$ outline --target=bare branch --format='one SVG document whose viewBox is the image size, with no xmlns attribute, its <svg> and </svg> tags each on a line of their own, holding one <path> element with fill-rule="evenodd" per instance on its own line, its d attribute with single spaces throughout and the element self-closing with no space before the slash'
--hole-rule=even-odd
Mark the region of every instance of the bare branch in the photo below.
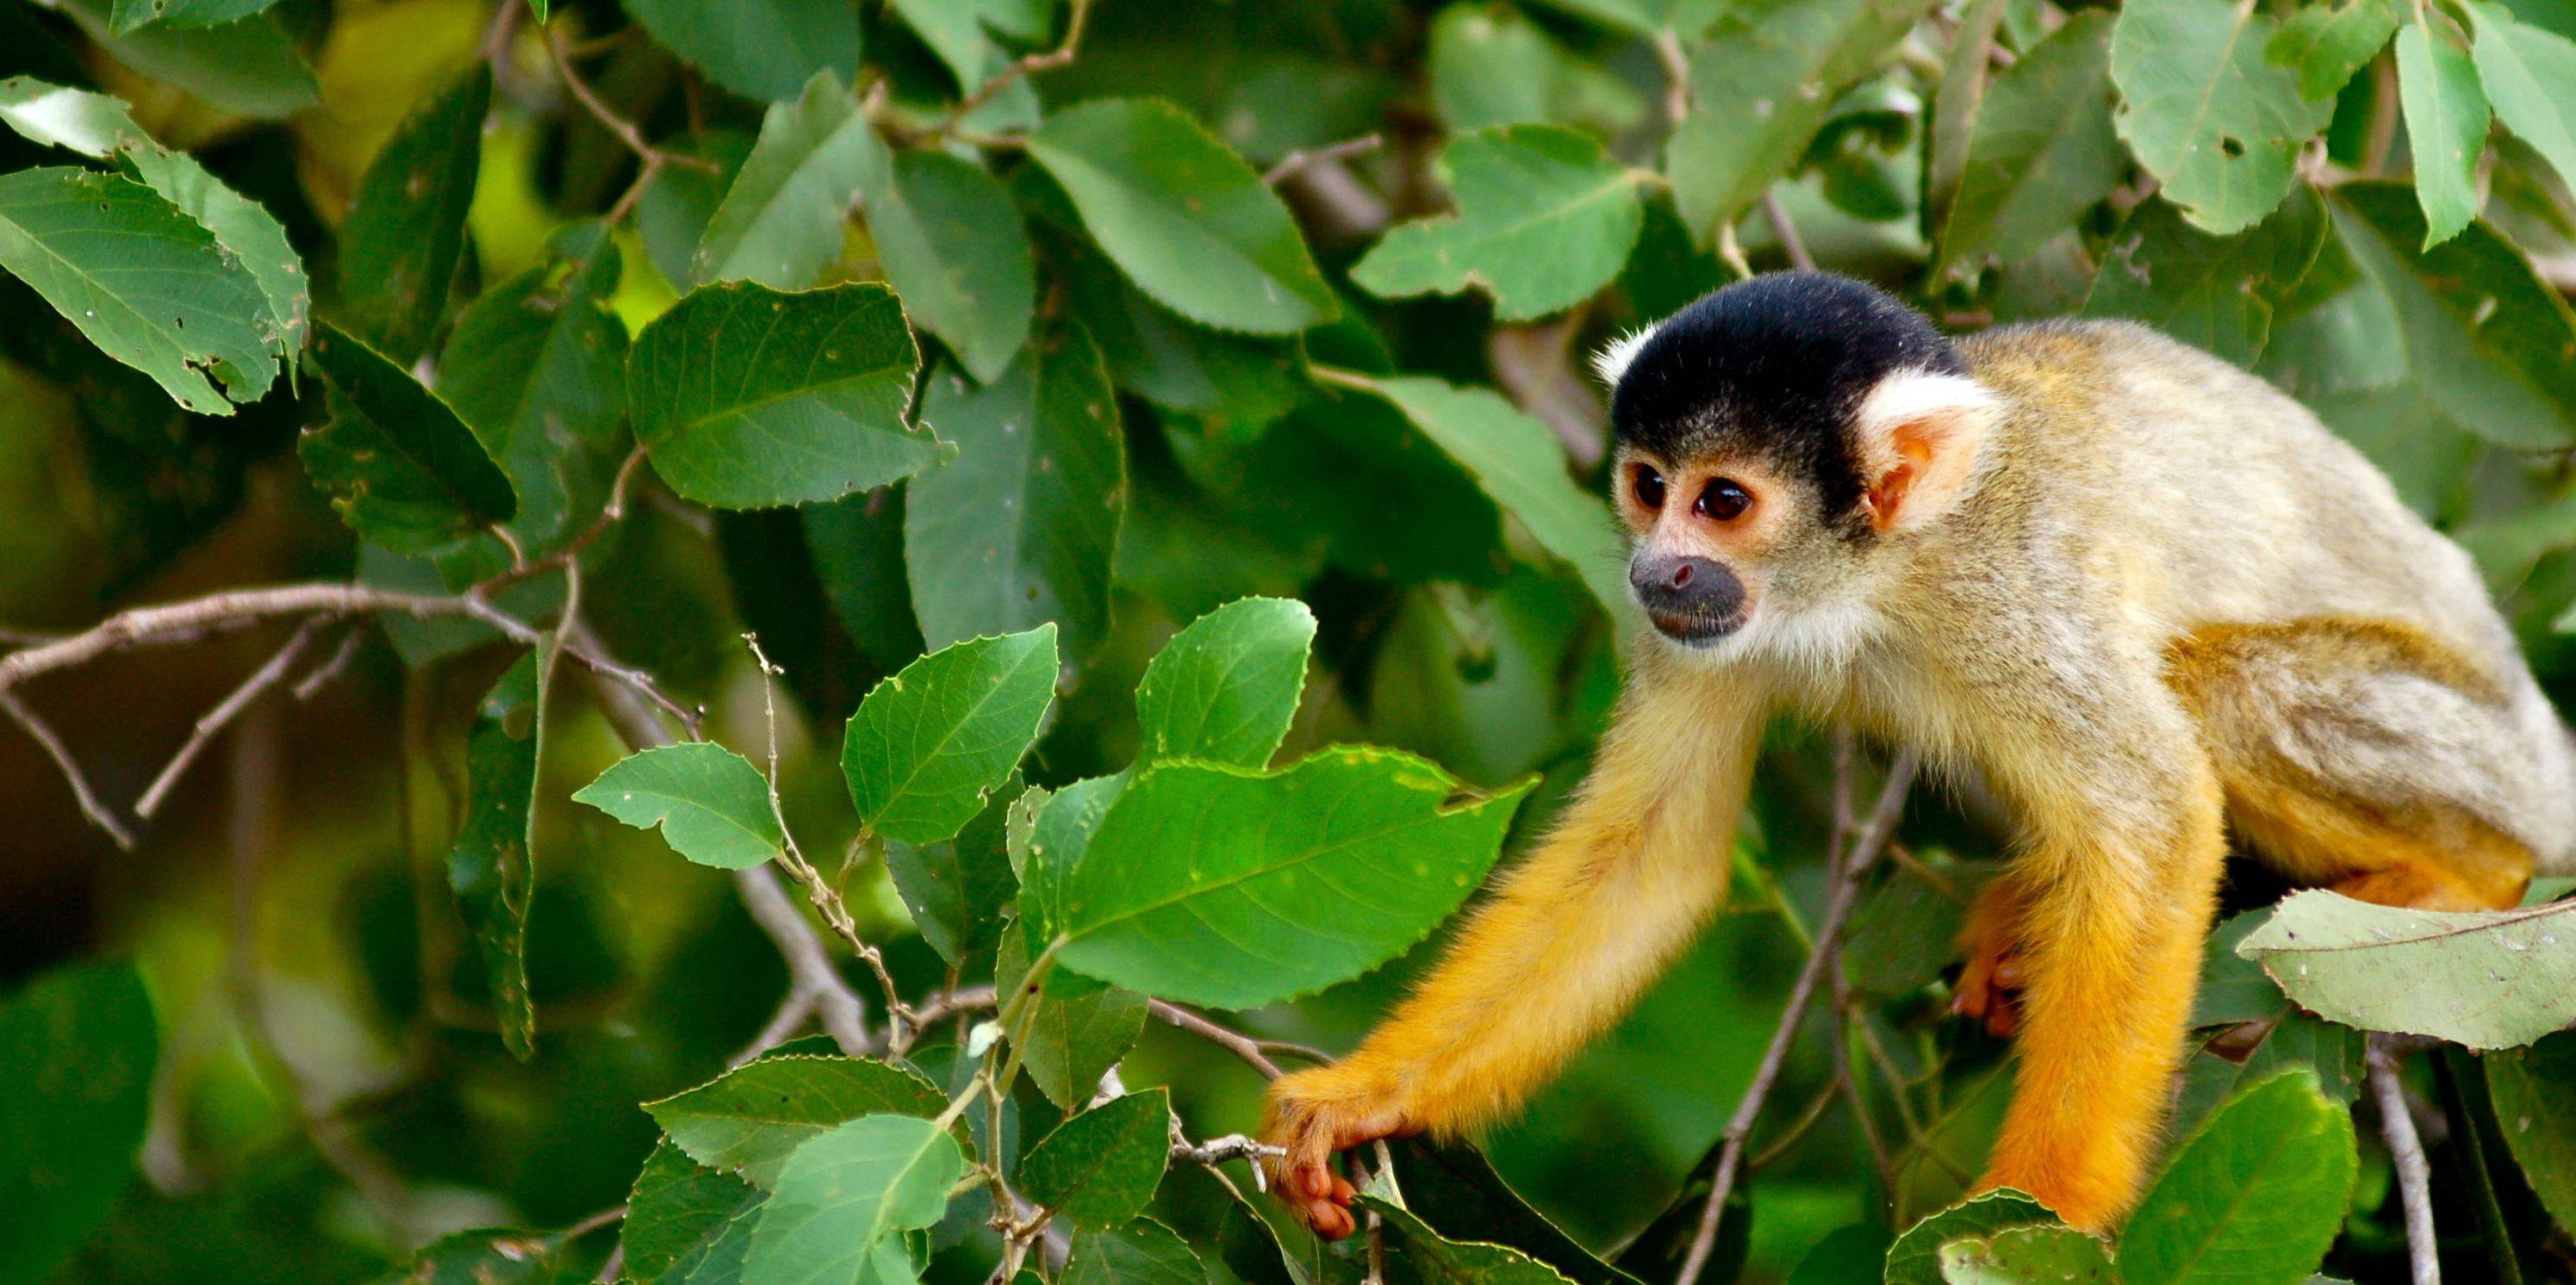
<svg viewBox="0 0 2576 1285">
<path fill-rule="evenodd" d="M 1687 118 L 1690 108 L 1688 56 L 1675 32 L 1668 28 L 1656 33 L 1652 44 L 1667 81 L 1663 107 L 1669 125 L 1678 126 Z"/>
<path fill-rule="evenodd" d="M 1162 1000 L 1150 1000 L 1148 1009 L 1152 1016 L 1207 1040 L 1232 1053 L 1269 1079 L 1279 1079 L 1284 1073 L 1264 1052 L 1259 1042 L 1188 1010 Z"/>
<path fill-rule="evenodd" d="M 294 699 L 299 703 L 308 702 L 346 670 L 363 644 L 363 630 L 351 629 L 344 634 L 339 644 L 327 659 L 296 682 L 290 690 Z"/>
<path fill-rule="evenodd" d="M 1834 866 L 1824 918 L 1815 930 L 1813 947 L 1754 1075 L 1726 1128 L 1712 1187 L 1675 1285 L 1695 1285 L 1714 1250 L 1725 1204 L 1741 1168 L 1752 1129 L 1783 1068 L 1790 1047 L 1840 947 L 1842 933 L 1864 877 L 1892 833 L 1919 764 L 1917 753 L 1909 748 L 1894 760 L 1868 821 L 1847 855 Z"/>
<path fill-rule="evenodd" d="M 1759 204 L 1793 267 L 1801 271 L 1814 271 L 1817 265 L 1776 193 L 1766 190 L 1760 199 Z"/>
<path fill-rule="evenodd" d="M 1603 431 L 1604 407 L 1587 378 L 1577 372 L 1571 359 L 1573 339 L 1584 323 L 1589 308 L 1577 307 L 1558 319 L 1536 324 L 1496 326 L 1487 339 L 1487 355 L 1496 380 L 1519 408 L 1548 424 L 1578 468 L 1587 471 L 1597 466 L 1608 450 Z"/>
<path fill-rule="evenodd" d="M 961 120 L 972 113 L 1017 79 L 1069 64 L 1075 59 L 1087 22 L 1091 0 L 1072 0 L 1066 34 L 1061 44 L 1054 49 L 1022 57 L 991 77 L 961 101 L 952 116 L 952 120 Z"/>
<path fill-rule="evenodd" d="M 1264 184 L 1275 187 L 1313 164 L 1344 160 L 1377 150 L 1384 142 L 1382 134 L 1372 133 L 1315 148 L 1293 150 L 1262 175 Z"/>
<path fill-rule="evenodd" d="M 2431 1201 L 2429 1164 L 2395 1069 L 2401 1055 L 2377 1034 L 2370 1036 L 2366 1051 L 2367 1078 L 2380 1112 L 2382 1132 L 2394 1162 L 2406 1223 L 2413 1285 L 2438 1285 L 2441 1278 Z"/>
<path fill-rule="evenodd" d="M 130 851 L 136 846 L 134 836 L 98 798 L 77 761 L 53 729 L 0 681 L 0 709 L 17 721 L 51 758 L 67 780 L 84 815 L 106 833 L 122 849 Z"/>
<path fill-rule="evenodd" d="M 790 1039 L 814 1013 L 813 996 L 803 988 L 792 986 L 773 1016 L 745 1047 L 728 1061 L 729 1067 L 740 1067 Z"/>
<path fill-rule="evenodd" d="M 1256 1160 L 1263 1157 L 1285 1157 L 1285 1148 L 1265 1143 L 1241 1134 L 1231 1134 L 1194 1144 L 1183 1140 L 1176 1141 L 1170 1149 L 1170 1160 L 1187 1161 L 1210 1167 L 1234 1160 Z M 1256 1163 L 1254 1170 L 1256 1184 L 1262 1181 L 1260 1167 Z"/>
<path fill-rule="evenodd" d="M 138 818 L 151 820 L 170 791 L 214 737 L 233 721 L 250 703 L 282 681 L 290 668 L 298 661 L 329 618 L 320 616 L 308 618 L 275 654 L 197 721 L 189 738 L 145 790 L 132 809 Z"/>
</svg>

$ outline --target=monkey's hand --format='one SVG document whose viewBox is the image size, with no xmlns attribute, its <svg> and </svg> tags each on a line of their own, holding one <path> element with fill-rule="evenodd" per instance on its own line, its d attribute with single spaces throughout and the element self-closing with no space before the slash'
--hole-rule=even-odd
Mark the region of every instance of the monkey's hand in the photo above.
<svg viewBox="0 0 2576 1285">
<path fill-rule="evenodd" d="M 1990 881 L 1971 910 L 1961 939 L 1967 960 L 1955 988 L 1952 1011 L 1981 1021 L 1996 1038 L 2008 1038 L 2018 1029 L 2020 977 L 2017 959 L 2020 900 L 2006 881 Z"/>
<path fill-rule="evenodd" d="M 1405 1102 L 1398 1077 L 1357 1059 L 1288 1075 L 1272 1083 L 1266 1097 L 1262 1141 L 1285 1149 L 1286 1154 L 1262 1160 L 1275 1193 L 1300 1222 L 1324 1240 L 1338 1240 L 1353 1233 L 1356 1224 L 1349 1208 L 1357 1194 L 1351 1184 L 1333 1169 L 1334 1153 L 1388 1138 L 1408 1136 L 1423 1128 Z"/>
</svg>

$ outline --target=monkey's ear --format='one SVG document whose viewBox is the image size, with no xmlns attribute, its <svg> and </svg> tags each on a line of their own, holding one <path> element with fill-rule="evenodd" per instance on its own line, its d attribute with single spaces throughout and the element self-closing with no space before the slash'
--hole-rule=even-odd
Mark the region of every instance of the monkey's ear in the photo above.
<svg viewBox="0 0 2576 1285">
<path fill-rule="evenodd" d="M 1613 341 L 1594 354 L 1591 364 L 1596 377 L 1606 386 L 1615 388 L 1637 354 L 1656 331 L 1656 325 L 1649 325 L 1633 331 Z"/>
<path fill-rule="evenodd" d="M 1885 377 L 1863 401 L 1853 420 L 1866 487 L 1863 503 L 1874 525 L 1881 531 L 1916 530 L 1951 512 L 1965 493 L 2000 406 L 1992 392 L 1966 376 L 1911 369 Z"/>
</svg>

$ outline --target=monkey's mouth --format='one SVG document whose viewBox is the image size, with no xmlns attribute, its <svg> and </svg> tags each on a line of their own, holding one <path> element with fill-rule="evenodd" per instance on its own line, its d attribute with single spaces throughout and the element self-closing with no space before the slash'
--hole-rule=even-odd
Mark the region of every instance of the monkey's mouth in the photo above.
<svg viewBox="0 0 2576 1285">
<path fill-rule="evenodd" d="M 1727 615 L 1715 616 L 1647 608 L 1646 615 L 1657 631 L 1671 640 L 1692 646 L 1704 647 L 1713 645 L 1740 629 L 1750 616 L 1749 607 L 1740 607 Z"/>
</svg>

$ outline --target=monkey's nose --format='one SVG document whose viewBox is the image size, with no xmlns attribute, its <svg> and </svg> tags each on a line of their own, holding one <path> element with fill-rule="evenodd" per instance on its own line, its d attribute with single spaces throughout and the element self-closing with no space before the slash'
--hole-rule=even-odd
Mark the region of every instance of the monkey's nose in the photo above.
<svg viewBox="0 0 2576 1285">
<path fill-rule="evenodd" d="M 1705 557 L 1665 555 L 1636 558 L 1631 567 L 1631 583 L 1641 604 L 1653 613 L 1690 616 L 1712 625 L 1727 621 L 1739 612 L 1745 597 L 1742 581 L 1725 564 Z"/>
</svg>

